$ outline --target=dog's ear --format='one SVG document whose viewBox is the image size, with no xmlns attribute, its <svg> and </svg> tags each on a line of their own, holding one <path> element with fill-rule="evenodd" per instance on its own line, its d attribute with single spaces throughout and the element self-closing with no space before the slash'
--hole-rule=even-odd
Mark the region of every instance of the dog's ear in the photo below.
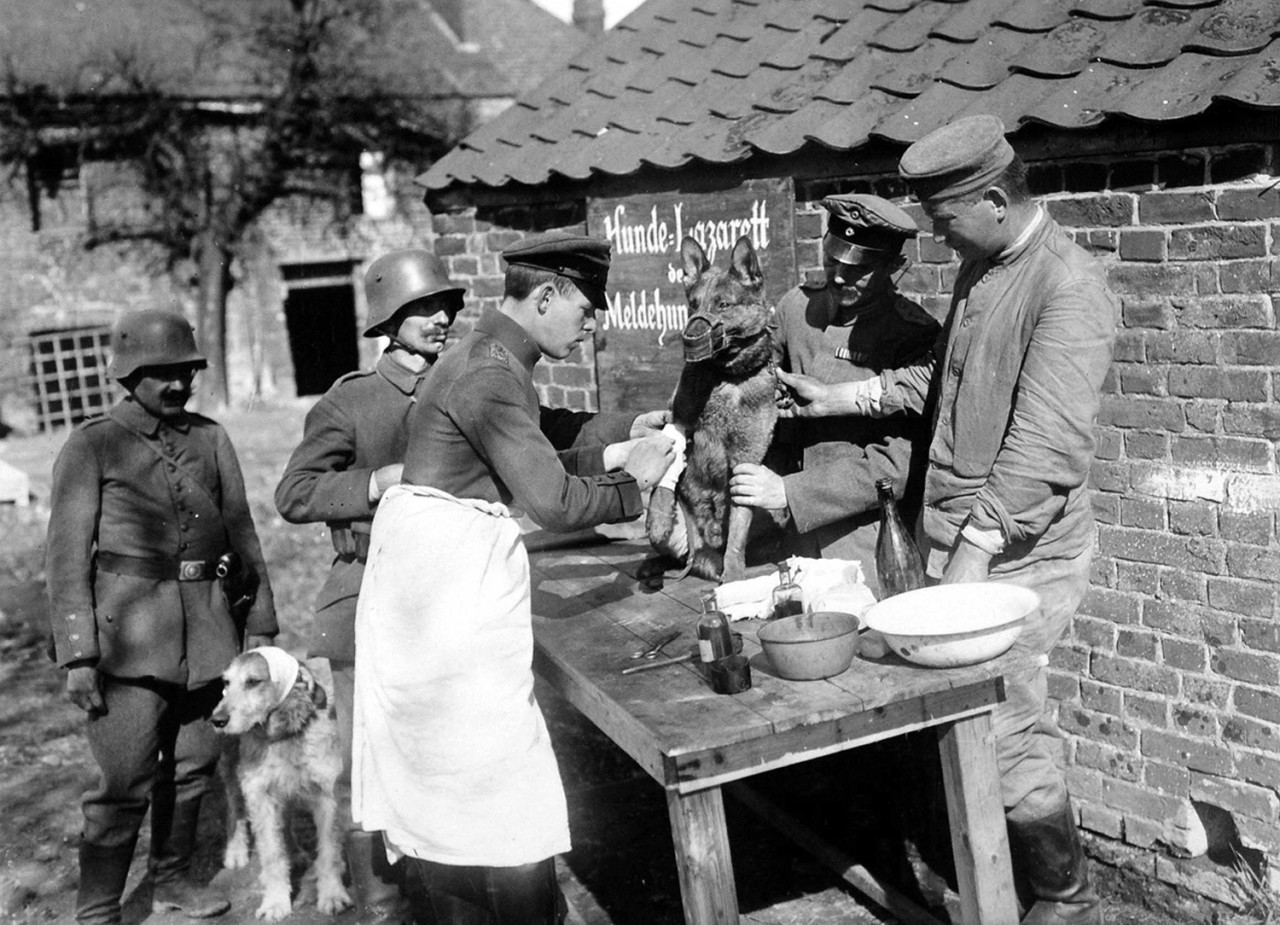
<svg viewBox="0 0 1280 925">
<path fill-rule="evenodd" d="M 709 267 L 709 263 L 703 249 L 696 239 L 686 236 L 682 241 L 680 250 L 683 264 L 683 283 L 687 292 L 695 286 Z"/>
<path fill-rule="evenodd" d="M 731 273 L 746 285 L 752 288 L 758 288 L 763 282 L 762 273 L 757 255 L 748 236 L 742 235 L 736 242 L 731 255 Z"/>
<path fill-rule="evenodd" d="M 300 664 L 298 683 L 304 684 L 308 695 L 318 711 L 324 711 L 327 706 L 327 695 L 325 689 L 316 679 L 313 673 L 304 665 Z"/>
</svg>

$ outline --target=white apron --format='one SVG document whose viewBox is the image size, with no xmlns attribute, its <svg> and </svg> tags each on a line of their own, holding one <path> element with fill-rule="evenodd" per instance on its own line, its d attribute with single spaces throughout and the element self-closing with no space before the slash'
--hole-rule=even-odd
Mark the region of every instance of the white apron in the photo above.
<svg viewBox="0 0 1280 925">
<path fill-rule="evenodd" d="M 396 486 L 381 499 L 373 524 L 370 549 L 357 609 L 352 790 L 353 817 L 368 831 L 384 831 L 393 857 L 401 854 L 452 865 L 513 866 L 536 862 L 570 849 L 565 797 L 543 717 L 533 695 L 529 561 L 517 525 L 504 505 L 464 499 L 421 486 Z"/>
</svg>

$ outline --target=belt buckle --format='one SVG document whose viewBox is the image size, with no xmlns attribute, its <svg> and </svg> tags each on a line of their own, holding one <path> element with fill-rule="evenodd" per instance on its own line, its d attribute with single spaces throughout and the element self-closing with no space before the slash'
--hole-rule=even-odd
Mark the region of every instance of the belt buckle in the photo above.
<svg viewBox="0 0 1280 925">
<path fill-rule="evenodd" d="M 192 581 L 201 580 L 205 577 L 206 567 L 206 563 L 202 560 L 181 560 L 179 570 L 179 581 Z"/>
</svg>

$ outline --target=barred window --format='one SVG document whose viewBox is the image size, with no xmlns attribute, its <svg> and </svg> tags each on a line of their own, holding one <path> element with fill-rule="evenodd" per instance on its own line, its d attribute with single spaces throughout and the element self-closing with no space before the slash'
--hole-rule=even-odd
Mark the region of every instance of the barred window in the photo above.
<svg viewBox="0 0 1280 925">
<path fill-rule="evenodd" d="M 118 398 L 118 387 L 107 375 L 109 331 L 108 325 L 33 332 L 29 335 L 31 385 L 35 394 L 38 421 L 41 431 L 72 426 L 87 418 L 106 411 Z"/>
</svg>

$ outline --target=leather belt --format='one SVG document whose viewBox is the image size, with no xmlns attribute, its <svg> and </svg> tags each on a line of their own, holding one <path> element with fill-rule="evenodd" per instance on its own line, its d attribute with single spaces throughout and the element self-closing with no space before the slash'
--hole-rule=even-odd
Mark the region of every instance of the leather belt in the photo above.
<svg viewBox="0 0 1280 925">
<path fill-rule="evenodd" d="M 98 550 L 95 563 L 100 570 L 116 574 L 156 580 L 197 581 L 210 581 L 216 578 L 217 559 L 203 560 L 182 560 L 159 558 L 142 558 Z"/>
</svg>

